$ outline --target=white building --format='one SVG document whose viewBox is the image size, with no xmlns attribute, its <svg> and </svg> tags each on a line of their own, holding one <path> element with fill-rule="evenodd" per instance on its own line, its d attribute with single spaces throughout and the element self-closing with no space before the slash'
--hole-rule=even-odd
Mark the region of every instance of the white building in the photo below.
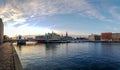
<svg viewBox="0 0 120 70">
<path fill-rule="evenodd" d="M 100 35 L 96 35 L 92 34 L 88 36 L 88 40 L 91 41 L 100 41 Z"/>
</svg>

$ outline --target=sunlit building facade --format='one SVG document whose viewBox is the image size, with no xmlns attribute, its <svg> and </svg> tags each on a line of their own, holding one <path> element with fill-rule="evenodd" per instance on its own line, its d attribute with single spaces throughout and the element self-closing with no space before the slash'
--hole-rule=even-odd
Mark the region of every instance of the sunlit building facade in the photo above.
<svg viewBox="0 0 120 70">
<path fill-rule="evenodd" d="M 120 41 L 120 33 L 113 33 L 112 36 L 112 41 Z"/>
<path fill-rule="evenodd" d="M 4 27 L 1 17 L 0 20 L 0 44 L 3 43 L 3 39 Z"/>
<path fill-rule="evenodd" d="M 108 32 L 110 33 L 101 33 L 101 40 L 104 41 L 120 41 L 120 33 L 114 33 Z"/>
<path fill-rule="evenodd" d="M 99 35 L 92 34 L 88 36 L 88 40 L 91 41 L 100 41 L 101 36 Z"/>
</svg>

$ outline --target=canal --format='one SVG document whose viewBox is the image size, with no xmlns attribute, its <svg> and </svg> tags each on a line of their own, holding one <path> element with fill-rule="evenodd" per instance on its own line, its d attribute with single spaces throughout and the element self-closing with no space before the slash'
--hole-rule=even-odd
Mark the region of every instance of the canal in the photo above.
<svg viewBox="0 0 120 70">
<path fill-rule="evenodd" d="M 120 70 L 120 43 L 72 43 L 56 44 L 41 44 L 31 43 L 33 44 L 28 44 L 24 46 L 18 46 L 14 45 L 20 59 L 24 70 Z"/>
</svg>

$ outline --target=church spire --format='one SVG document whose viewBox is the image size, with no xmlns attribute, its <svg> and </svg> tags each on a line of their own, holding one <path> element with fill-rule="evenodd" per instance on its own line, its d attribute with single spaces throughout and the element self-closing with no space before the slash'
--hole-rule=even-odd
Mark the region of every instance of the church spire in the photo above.
<svg viewBox="0 0 120 70">
<path fill-rule="evenodd" d="M 68 33 L 66 31 L 66 37 L 68 37 Z"/>
</svg>

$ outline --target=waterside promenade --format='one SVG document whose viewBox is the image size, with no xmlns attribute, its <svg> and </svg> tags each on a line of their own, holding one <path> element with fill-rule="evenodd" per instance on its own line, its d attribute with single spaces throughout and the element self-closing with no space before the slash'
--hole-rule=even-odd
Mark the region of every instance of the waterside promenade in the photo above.
<svg viewBox="0 0 120 70">
<path fill-rule="evenodd" d="M 21 70 L 22 68 L 22 67 L 19 61 L 18 62 L 19 59 L 16 55 L 16 53 L 14 47 L 13 48 L 12 44 L 8 43 L 3 43 L 5 44 L 0 45 L 0 70 Z M 17 58 L 16 59 L 16 57 L 17 57 Z M 17 61 L 17 62 L 16 63 L 16 61 Z M 17 67 L 19 68 L 16 68 Z"/>
</svg>

